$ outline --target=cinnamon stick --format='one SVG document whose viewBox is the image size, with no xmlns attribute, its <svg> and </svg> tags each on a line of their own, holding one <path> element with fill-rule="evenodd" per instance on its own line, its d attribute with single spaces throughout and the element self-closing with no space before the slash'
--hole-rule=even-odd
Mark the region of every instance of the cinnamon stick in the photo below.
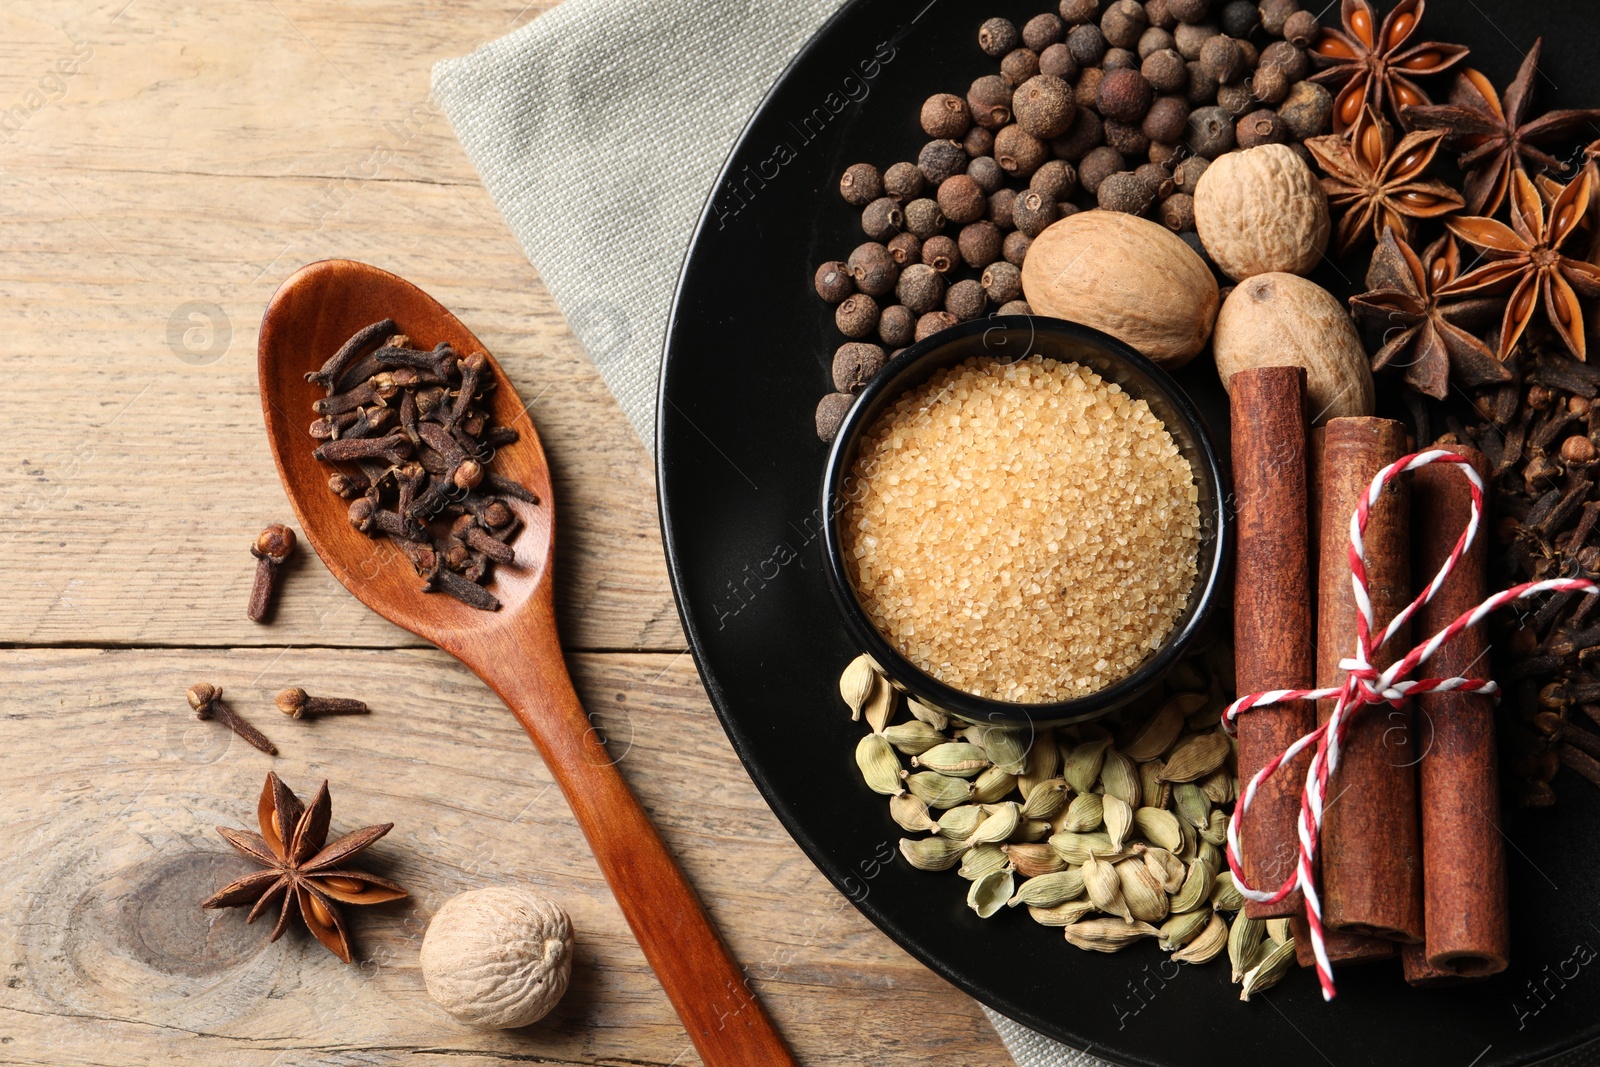
<svg viewBox="0 0 1600 1067">
<path fill-rule="evenodd" d="M 1303 367 L 1264 367 L 1236 373 L 1230 380 L 1233 476 L 1236 508 L 1236 571 L 1234 605 L 1235 664 L 1238 693 L 1312 687 L 1315 671 L 1309 557 Z M 1241 827 L 1246 875 L 1252 887 L 1274 889 L 1295 873 L 1298 857 L 1297 819 L 1310 752 L 1306 752 L 1262 784 Z M 1255 709 L 1240 717 L 1238 725 L 1239 779 L 1247 783 L 1264 765 L 1316 726 L 1316 708 L 1309 702 L 1297 701 Z M 1276 903 L 1247 902 L 1247 916 L 1258 919 L 1298 916 L 1305 905 L 1298 890 Z"/>
<path fill-rule="evenodd" d="M 1440 692 L 1420 696 L 1416 702 L 1419 740 L 1424 746 L 1419 767 L 1426 971 L 1409 964 L 1406 977 L 1482 977 L 1503 971 L 1508 963 L 1509 939 L 1504 840 L 1500 832 L 1497 760 L 1492 698 L 1463 692 Z M 1413 474 L 1414 579 L 1420 591 L 1445 562 L 1469 519 L 1472 494 L 1464 471 L 1453 465 L 1434 464 Z M 1478 535 L 1433 600 L 1418 611 L 1416 624 L 1419 635 L 1433 635 L 1487 597 L 1486 560 L 1489 522 L 1482 521 Z M 1420 671 L 1430 677 L 1487 676 L 1487 642 L 1480 627 L 1472 627 L 1444 645 Z M 1486 457 L 1471 447 L 1453 446 L 1449 449 L 1467 458 L 1487 482 Z"/>
<path fill-rule="evenodd" d="M 1398 953 L 1401 947 L 1393 940 L 1340 930 L 1325 929 L 1325 947 L 1331 963 L 1347 965 L 1389 959 Z M 1295 940 L 1296 963 L 1302 968 L 1310 968 L 1316 965 L 1310 941 L 1308 922 L 1302 914 L 1291 919 L 1291 930 Z"/>
<path fill-rule="evenodd" d="M 1414 943 L 1424 938 L 1414 725 L 1409 704 L 1398 708 L 1380 705 L 1361 708 L 1349 720 L 1339 766 L 1329 782 L 1321 839 L 1321 870 L 1325 924 L 1332 929 Z M 1407 434 L 1399 422 L 1369 417 L 1332 419 L 1327 423 L 1322 482 L 1317 674 L 1319 686 L 1339 685 L 1346 675 L 1338 663 L 1356 651 L 1356 608 L 1348 556 L 1350 518 L 1378 471 L 1404 454 Z M 1408 484 L 1402 479 L 1390 482 L 1372 511 L 1364 538 L 1368 589 L 1377 633 L 1411 600 Z M 1408 648 L 1409 633 L 1403 631 L 1373 655 L 1373 666 L 1382 668 Z M 1319 701 L 1319 719 L 1326 723 L 1336 702 Z"/>
</svg>

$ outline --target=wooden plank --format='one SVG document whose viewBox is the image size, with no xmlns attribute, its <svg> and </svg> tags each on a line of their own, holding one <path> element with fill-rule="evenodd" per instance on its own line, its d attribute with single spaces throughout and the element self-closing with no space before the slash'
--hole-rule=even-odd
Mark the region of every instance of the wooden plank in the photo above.
<svg viewBox="0 0 1600 1067">
<path fill-rule="evenodd" d="M 242 1065 L 491 1062 L 495 1056 L 558 1063 L 689 1064 L 697 1060 L 618 913 L 559 794 L 513 718 L 464 670 L 434 650 L 25 650 L 0 651 L 0 770 L 12 816 L 0 825 L 0 910 L 14 920 L 0 928 L 0 1058 L 9 1063 L 116 1064 L 225 1061 Z M 686 655 L 583 653 L 572 658 L 578 686 L 634 785 L 779 1023 L 806 1064 L 996 1063 L 1003 1053 L 975 1004 L 904 954 L 866 922 L 821 876 L 782 830 L 729 752 Z M 408 886 L 411 900 L 350 910 L 359 963 L 346 968 L 300 930 L 273 945 L 237 911 L 201 913 L 197 902 L 250 866 L 227 849 L 212 827 L 253 824 L 254 797 L 269 766 L 303 794 L 330 777 L 336 832 L 391 819 L 396 829 L 372 850 L 372 867 Z M 541 885 L 573 915 L 578 946 L 572 991 L 549 1020 L 513 1033 L 482 1033 L 454 1024 L 425 996 L 416 954 L 428 917 L 456 891 L 511 882 Z M 201 678 L 222 685 L 233 707 L 263 728 L 284 753 L 274 761 L 188 713 L 181 690 Z M 286 684 L 367 698 L 372 716 L 294 723 L 271 709 L 271 694 Z"/>
</svg>

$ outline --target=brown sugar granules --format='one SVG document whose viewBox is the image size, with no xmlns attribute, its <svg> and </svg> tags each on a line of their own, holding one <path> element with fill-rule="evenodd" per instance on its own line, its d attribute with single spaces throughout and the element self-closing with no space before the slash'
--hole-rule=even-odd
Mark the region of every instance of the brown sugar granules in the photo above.
<svg viewBox="0 0 1600 1067">
<path fill-rule="evenodd" d="M 892 645 L 916 665 L 952 687 L 984 697 L 1023 703 L 1050 703 L 1088 695 L 1128 676 L 1166 638 L 1186 605 L 1197 573 L 1200 518 L 1193 469 L 1149 407 L 1078 364 L 1034 357 L 1014 363 L 975 358 L 938 374 L 882 412 L 863 440 L 853 471 L 857 488 L 841 514 L 842 541 L 863 607 Z"/>
</svg>

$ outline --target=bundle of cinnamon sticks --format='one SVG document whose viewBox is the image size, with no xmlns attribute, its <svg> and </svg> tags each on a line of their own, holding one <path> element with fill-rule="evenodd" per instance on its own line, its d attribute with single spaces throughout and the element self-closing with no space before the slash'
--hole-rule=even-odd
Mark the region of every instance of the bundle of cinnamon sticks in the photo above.
<svg viewBox="0 0 1600 1067">
<path fill-rule="evenodd" d="M 1330 960 L 1336 964 L 1400 956 L 1409 983 L 1434 984 L 1495 974 L 1507 965 L 1508 923 L 1492 704 L 1486 695 L 1431 693 L 1401 706 L 1366 706 L 1352 719 L 1326 799 L 1320 851 L 1323 914 Z M 1240 371 L 1230 379 L 1236 532 L 1235 639 L 1238 692 L 1335 686 L 1344 681 L 1340 663 L 1357 649 L 1357 612 L 1348 557 L 1350 516 L 1377 473 L 1412 449 L 1402 424 L 1377 417 L 1337 418 L 1310 430 L 1304 409 L 1305 373 L 1295 366 Z M 1433 464 L 1389 483 L 1371 516 L 1364 539 L 1369 594 L 1378 633 L 1437 573 L 1468 522 L 1471 500 L 1468 479 L 1454 464 Z M 1241 827 L 1243 858 L 1251 885 L 1274 889 L 1292 875 L 1298 861 L 1297 822 L 1309 751 L 1263 784 Z M 1239 718 L 1239 777 L 1242 782 L 1333 713 L 1333 701 L 1299 701 L 1253 709 Z M 1372 661 L 1381 669 L 1487 596 L 1484 538 L 1478 537 L 1434 599 L 1412 618 L 1415 635 L 1397 632 Z M 1487 675 L 1484 637 L 1473 627 L 1439 650 L 1425 670 L 1429 676 Z M 1277 904 L 1249 904 L 1251 918 L 1302 917 L 1304 904 L 1298 891 Z M 1485 475 L 1485 459 L 1471 447 L 1438 445 L 1459 453 Z M 1311 966 L 1308 940 L 1300 929 L 1301 965 Z"/>
</svg>

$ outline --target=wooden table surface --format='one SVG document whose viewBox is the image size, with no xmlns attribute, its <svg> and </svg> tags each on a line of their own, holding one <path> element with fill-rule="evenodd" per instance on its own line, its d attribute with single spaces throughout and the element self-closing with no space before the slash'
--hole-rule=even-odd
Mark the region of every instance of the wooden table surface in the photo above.
<svg viewBox="0 0 1600 1067">
<path fill-rule="evenodd" d="M 579 692 L 607 724 L 625 771 L 805 1064 L 996 1064 L 1008 1061 L 976 1004 L 916 963 L 867 923 L 814 869 L 767 809 L 727 744 L 686 654 L 663 564 L 648 458 L 492 205 L 429 93 L 429 67 L 527 23 L 548 2 L 37 0 L 0 9 L 0 372 L 8 381 L 0 446 L 0 868 L 0 1064 L 465 1065 L 499 1063 L 670 1065 L 699 1062 L 622 920 L 551 778 L 512 717 L 474 676 L 357 604 L 307 550 L 295 555 L 271 626 L 245 621 L 252 538 L 266 522 L 292 518 L 266 447 L 256 392 L 255 343 L 259 316 L 278 283 L 301 264 L 332 255 L 370 261 L 415 281 L 455 311 L 495 353 L 533 409 L 558 485 L 560 621 Z M 352 915 L 359 962 L 345 967 L 299 929 L 274 945 L 237 910 L 202 913 L 197 902 L 248 868 L 213 828 L 252 825 L 256 794 L 269 767 L 304 794 L 330 779 L 335 832 L 393 820 L 370 865 L 410 888 L 411 899 Z M 578 943 L 572 988 L 552 1017 L 521 1031 L 481 1033 L 456 1024 L 425 995 L 417 952 L 428 919 L 453 893 L 510 882 L 542 886 L 572 914 Z M 273 761 L 187 709 L 183 690 L 208 679 L 283 749 Z M 293 723 L 272 710 L 271 695 L 287 685 L 368 699 L 369 718 Z"/>
</svg>

